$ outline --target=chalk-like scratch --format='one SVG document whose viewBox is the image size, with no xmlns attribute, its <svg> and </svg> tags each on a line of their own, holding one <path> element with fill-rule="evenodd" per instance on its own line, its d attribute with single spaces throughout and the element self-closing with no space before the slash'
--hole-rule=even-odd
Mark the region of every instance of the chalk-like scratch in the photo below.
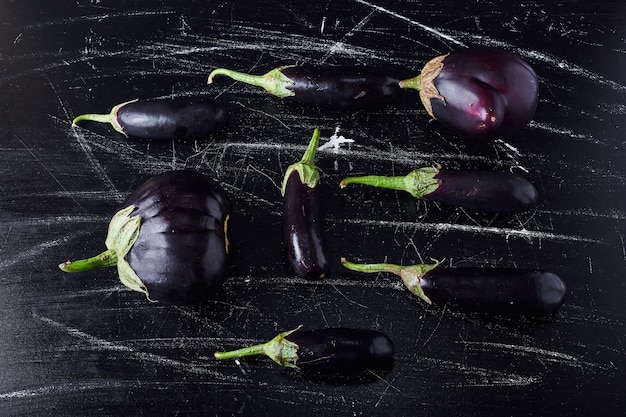
<svg viewBox="0 0 626 417">
<path fill-rule="evenodd" d="M 94 21 L 101 22 L 112 19 L 119 18 L 127 18 L 140 16 L 146 16 L 169 15 L 174 14 L 177 12 L 164 10 L 157 10 L 155 11 L 128 11 L 113 13 L 108 13 L 93 15 L 83 15 L 74 17 L 70 17 L 58 20 L 38 23 L 24 26 L 23 29 L 37 29 L 62 25 L 72 24 L 80 22 Z"/>
<path fill-rule="evenodd" d="M 362 0 L 353 0 L 356 2 L 365 5 L 378 11 L 389 15 L 401 20 L 405 21 L 422 29 L 434 35 L 439 38 L 444 39 L 457 45 L 461 46 L 465 46 L 465 44 L 450 35 L 448 35 L 437 29 L 428 26 L 407 17 L 378 5 L 376 5 L 370 2 Z"/>
<path fill-rule="evenodd" d="M 21 250 L 18 254 L 0 262 L 0 270 L 4 270 L 23 261 L 40 256 L 42 252 L 50 248 L 56 247 L 65 241 L 64 237 L 43 242 L 42 242 L 25 250 Z M 78 237 L 90 234 L 90 230 L 85 230 L 73 235 L 73 237 Z"/>
<path fill-rule="evenodd" d="M 579 236 L 529 230 L 521 230 L 508 228 L 490 227 L 475 225 L 468 225 L 448 223 L 433 223 L 397 221 L 393 221 L 362 219 L 334 218 L 333 222 L 383 227 L 391 227 L 396 228 L 435 231 L 454 231 L 490 235 L 502 235 L 506 237 L 517 237 L 535 239 L 544 239 L 561 241 L 589 242 L 594 243 L 604 243 L 599 240 Z"/>
<path fill-rule="evenodd" d="M 40 158 L 36 156 L 34 152 L 23 142 L 21 138 L 15 135 L 15 137 L 29 153 L 44 169 L 53 179 L 61 188 L 64 192 L 68 193 L 73 202 L 84 211 L 85 209 L 76 199 L 72 194 L 69 194 L 69 191 L 65 187 L 59 180 L 43 162 Z"/>
<path fill-rule="evenodd" d="M 95 391 L 108 389 L 125 388 L 132 388 L 144 385 L 140 382 L 136 381 L 103 381 L 99 382 L 74 382 L 62 383 L 49 386 L 45 386 L 32 389 L 26 389 L 0 394 L 0 400 L 24 399 L 44 396 L 57 395 L 87 391 Z"/>
<path fill-rule="evenodd" d="M 327 61 L 329 57 L 337 51 L 337 50 L 342 49 L 347 39 L 350 37 L 368 23 L 371 19 L 376 13 L 376 10 L 373 10 L 356 25 L 345 34 L 342 38 L 329 48 L 328 52 L 319 60 L 323 63 Z"/>
<path fill-rule="evenodd" d="M 183 362 L 177 360 L 154 354 L 135 350 L 127 346 L 105 340 L 54 320 L 40 315 L 36 313 L 32 313 L 33 317 L 50 326 L 86 343 L 94 349 L 123 353 L 141 361 L 154 363 L 158 365 L 168 367 L 184 373 L 203 375 L 208 375 L 233 381 L 237 380 L 237 378 L 230 377 L 214 371 L 205 367 Z"/>
<path fill-rule="evenodd" d="M 577 362 L 581 361 L 578 357 L 560 352 L 556 351 L 539 348 L 531 346 L 527 346 L 492 342 L 479 342 L 463 341 L 462 344 L 468 345 L 488 347 L 528 354 L 536 355 L 549 358 L 560 361 Z"/>
</svg>

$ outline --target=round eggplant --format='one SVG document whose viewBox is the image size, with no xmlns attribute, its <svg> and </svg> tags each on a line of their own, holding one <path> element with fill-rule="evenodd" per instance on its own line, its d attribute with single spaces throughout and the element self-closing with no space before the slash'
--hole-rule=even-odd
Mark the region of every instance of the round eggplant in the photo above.
<svg viewBox="0 0 626 417">
<path fill-rule="evenodd" d="M 429 115 L 440 122 L 449 129 L 468 137 L 483 138 L 506 137 L 516 132 L 528 124 L 534 116 L 538 101 L 538 80 L 534 69 L 518 56 L 502 50 L 493 48 L 469 48 L 451 52 L 434 58 L 424 66 L 419 76 L 409 79 L 400 81 L 400 87 L 420 90 L 420 98 Z"/>
<path fill-rule="evenodd" d="M 289 100 L 309 105 L 344 108 L 367 108 L 383 106 L 398 97 L 402 91 L 398 80 L 372 69 L 355 67 L 339 66 L 314 66 L 306 65 L 298 66 L 294 65 L 276 68 L 263 75 L 252 75 L 223 68 L 216 69 L 209 76 L 208 81 L 210 85 L 216 75 L 225 75 L 235 80 L 263 88 L 272 95 Z"/>
<path fill-rule="evenodd" d="M 326 254 L 323 237 L 319 190 L 318 186 L 320 175 L 314 161 L 320 134 L 319 128 L 315 130 L 303 158 L 297 163 L 290 165 L 285 172 L 282 186 L 283 204 L 283 239 L 288 263 L 299 277 L 310 279 L 322 279 L 328 274 L 329 264 Z"/>
<path fill-rule="evenodd" d="M 535 207 L 538 201 L 538 193 L 536 189 L 529 181 L 522 177 L 509 172 L 470 170 L 462 171 L 444 170 L 439 167 L 424 167 L 412 171 L 407 176 L 360 176 L 344 178 L 339 184 L 342 188 L 350 184 L 362 184 L 381 188 L 405 191 L 418 199 L 424 199 L 473 210 L 512 213 L 525 211 Z"/>
<path fill-rule="evenodd" d="M 227 121 L 227 114 L 225 110 L 217 101 L 209 99 L 180 97 L 172 99 L 159 99 L 142 101 L 134 100 L 122 103 L 113 107 L 109 114 L 84 114 L 76 117 L 73 121 L 74 126 L 83 121 L 93 121 L 111 124 L 114 129 L 126 136 L 157 140 L 165 140 L 202 139 L 224 127 Z"/>
<path fill-rule="evenodd" d="M 325 372 L 348 373 L 386 368 L 393 362 L 394 344 L 388 336 L 380 332 L 367 329 L 339 328 L 330 328 L 311 330 L 300 330 L 301 326 L 293 330 L 281 333 L 269 341 L 264 343 L 226 352 L 217 352 L 213 355 L 218 359 L 232 359 L 255 355 L 266 355 L 281 366 L 302 370 Z"/>
<path fill-rule="evenodd" d="M 152 177 L 128 196 L 110 222 L 106 243 L 107 250 L 101 254 L 92 258 L 62 263 L 58 266 L 65 272 L 78 272 L 106 266 L 117 265 L 120 279 L 129 288 L 146 294 L 148 299 L 166 304 L 189 304 L 206 299 L 222 284 L 226 276 L 226 258 L 228 250 L 227 228 L 230 211 L 230 205 L 226 194 L 217 182 L 205 175 L 191 171 L 169 171 Z"/>
<path fill-rule="evenodd" d="M 448 303 L 464 310 L 507 314 L 534 315 L 538 316 L 554 313 L 563 304 L 567 286 L 560 277 L 550 272 L 530 269 L 502 268 L 450 268 L 442 267 L 437 264 L 421 264 L 406 266 L 385 263 L 373 264 L 356 264 L 341 258 L 343 266 L 353 271 L 369 273 L 388 272 L 400 276 L 406 288 L 412 293 L 428 303 L 444 304 Z"/>
</svg>

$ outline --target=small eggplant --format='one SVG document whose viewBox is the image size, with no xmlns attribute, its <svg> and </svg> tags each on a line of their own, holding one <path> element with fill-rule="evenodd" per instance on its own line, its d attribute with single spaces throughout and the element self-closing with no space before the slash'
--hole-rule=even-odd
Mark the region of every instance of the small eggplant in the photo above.
<svg viewBox="0 0 626 417">
<path fill-rule="evenodd" d="M 474 210 L 515 213 L 525 211 L 534 207 L 538 201 L 538 193 L 534 186 L 524 178 L 509 172 L 487 171 L 465 171 L 443 170 L 438 167 L 422 167 L 412 171 L 408 175 L 391 177 L 370 175 L 372 176 L 349 177 L 342 180 L 339 184 L 342 188 L 350 184 L 363 184 L 381 188 L 405 191 L 418 199 L 425 199 Z"/>
<path fill-rule="evenodd" d="M 528 124 L 534 116 L 538 101 L 538 82 L 536 73 L 530 65 L 519 57 L 506 51 L 493 48 L 469 48 L 451 52 L 434 58 L 427 63 L 417 77 L 400 81 L 400 87 L 418 90 L 423 104 L 429 115 L 440 122 L 449 129 L 468 137 L 481 138 L 506 137 L 514 133 Z"/>
<path fill-rule="evenodd" d="M 172 99 L 159 99 L 142 101 L 134 100 L 115 105 L 109 114 L 84 114 L 76 117 L 73 121 L 73 127 L 82 121 L 94 121 L 104 123 L 110 123 L 114 129 L 127 137 L 132 136 L 146 139 L 163 140 L 202 139 L 222 128 L 227 122 L 227 114 L 224 108 L 215 100 L 207 99 L 181 97 Z"/>
<path fill-rule="evenodd" d="M 225 279 L 228 244 L 227 231 L 230 207 L 227 197 L 220 185 L 208 176 L 192 171 L 168 171 L 152 177 L 128 196 L 110 222 L 106 243 L 107 250 L 92 258 L 62 263 L 58 266 L 65 272 L 79 272 L 101 267 L 117 265 L 119 276 L 122 283 L 131 289 L 146 294 L 149 300 L 169 304 L 188 304 L 204 300 L 219 288 Z"/>
<path fill-rule="evenodd" d="M 216 75 L 225 75 L 235 80 L 263 88 L 272 95 L 289 100 L 309 105 L 345 108 L 363 108 L 380 107 L 392 101 L 400 95 L 402 91 L 398 80 L 372 69 L 366 68 L 339 66 L 312 66 L 306 65 L 300 66 L 295 65 L 276 68 L 263 75 L 252 75 L 223 68 L 215 69 L 209 76 L 208 81 L 210 85 Z"/>
<path fill-rule="evenodd" d="M 387 367 L 393 362 L 394 344 L 388 336 L 380 332 L 367 329 L 339 328 L 329 328 L 300 331 L 301 326 L 293 330 L 281 333 L 269 341 L 264 343 L 227 352 L 217 352 L 213 355 L 218 359 L 232 359 L 255 355 L 266 355 L 281 366 L 302 370 L 324 372 L 351 373 L 366 370 L 375 370 Z"/>
<path fill-rule="evenodd" d="M 282 185 L 283 205 L 283 238 L 288 262 L 298 277 L 309 279 L 321 279 L 327 275 L 329 268 L 322 235 L 319 187 L 320 175 L 314 161 L 320 134 L 320 129 L 315 129 L 306 151 L 300 162 L 290 165 L 286 170 Z"/>
<path fill-rule="evenodd" d="M 550 272 L 528 269 L 504 268 L 448 268 L 439 266 L 439 263 L 404 266 L 386 263 L 372 264 L 355 264 L 342 257 L 341 261 L 344 267 L 354 271 L 368 273 L 389 272 L 399 276 L 409 291 L 429 304 L 442 304 L 449 303 L 465 310 L 506 314 L 539 316 L 554 313 L 563 303 L 566 292 L 566 285 L 560 277 Z"/>
</svg>

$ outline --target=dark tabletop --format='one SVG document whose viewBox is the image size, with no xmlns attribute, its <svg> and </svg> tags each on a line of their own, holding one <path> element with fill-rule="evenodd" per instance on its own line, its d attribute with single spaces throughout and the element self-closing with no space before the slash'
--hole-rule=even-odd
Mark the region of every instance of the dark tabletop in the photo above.
<svg viewBox="0 0 626 417">
<path fill-rule="evenodd" d="M 320 1 L 161 1 L 79 0 L 66 2 L 13 0 L 0 2 L 0 121 L 0 180 L 0 416 L 153 416 L 212 415 L 345 416 L 616 416 L 625 413 L 626 177 L 626 4 L 622 1 L 482 1 Z M 539 75 L 540 99 L 535 119 L 523 131 L 504 139 L 480 141 L 461 138 L 429 119 L 415 92 L 407 92 L 390 105 L 374 110 L 332 110 L 287 103 L 256 88 L 222 78 L 207 86 L 207 76 L 213 68 L 226 67 L 261 74 L 281 64 L 312 63 L 371 66 L 401 79 L 416 75 L 430 58 L 453 50 L 476 45 L 500 47 L 529 61 Z M 228 280 L 215 298 L 193 306 L 164 306 L 122 286 L 114 268 L 67 275 L 57 268 L 58 263 L 102 252 L 109 220 L 124 197 L 153 174 L 182 167 L 203 172 L 220 182 L 232 201 Z M 450 266 L 541 268 L 559 274 L 569 286 L 565 304 L 556 314 L 539 319 L 463 312 L 447 305 L 427 305 L 405 290 L 398 278 L 388 274 L 358 275 L 341 268 L 341 256 L 357 261 L 411 264 L 438 259 Z M 354 381 L 316 379 L 279 367 L 266 357 L 218 362 L 212 352 L 260 342 L 301 324 L 308 329 L 343 326 L 377 329 L 389 335 L 396 345 L 395 365 L 389 372 Z M 531 180 L 542 197 L 537 208 L 519 215 L 488 214 L 415 200 L 406 193 L 354 186 L 341 191 L 337 184 L 344 176 L 371 173 L 402 175 L 417 167 L 437 164 L 454 169 L 511 170 Z M 354 142 L 318 152 L 325 239 L 332 260 L 330 277 L 318 282 L 296 278 L 286 265 L 282 243 L 280 182 L 286 167 L 300 158 L 315 126 L 322 130 L 322 145 L 335 133 Z M 201 140 L 153 142 L 121 136 L 108 125 L 86 123 L 72 129 L 71 118 L 86 112 L 104 112 L 125 100 L 200 95 L 220 101 L 231 115 L 227 128 Z"/>
</svg>

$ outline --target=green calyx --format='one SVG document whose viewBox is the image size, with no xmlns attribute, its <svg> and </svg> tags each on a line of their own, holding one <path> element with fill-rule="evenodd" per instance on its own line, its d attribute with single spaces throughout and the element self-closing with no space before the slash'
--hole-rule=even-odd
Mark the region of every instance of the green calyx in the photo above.
<svg viewBox="0 0 626 417">
<path fill-rule="evenodd" d="M 261 355 L 265 355 L 281 366 L 297 369 L 300 368 L 295 364 L 299 358 L 297 352 L 300 346 L 286 339 L 286 337 L 301 329 L 302 325 L 292 330 L 280 333 L 272 339 L 267 342 L 231 351 L 221 352 L 214 352 L 214 358 L 221 360 L 234 359 L 248 356 Z"/>
<path fill-rule="evenodd" d="M 299 175 L 301 183 L 306 185 L 311 188 L 316 187 L 320 180 L 320 174 L 315 164 L 315 157 L 318 146 L 320 134 L 320 129 L 316 128 L 313 133 L 312 137 L 304 154 L 300 161 L 289 166 L 286 170 L 282 184 L 281 193 L 284 197 L 287 182 L 292 172 L 297 171 Z"/>
<path fill-rule="evenodd" d="M 119 109 L 128 104 L 138 101 L 138 99 L 134 99 L 117 105 L 113 107 L 109 114 L 84 114 L 80 115 L 73 119 L 72 123 L 72 127 L 77 126 L 79 122 L 86 121 L 92 121 L 102 123 L 108 123 L 118 132 L 128 137 L 123 128 L 119 123 L 117 116 Z"/>
<path fill-rule="evenodd" d="M 423 167 L 412 171 L 405 176 L 374 176 L 376 175 L 350 177 L 343 179 L 340 183 L 340 187 L 343 188 L 351 184 L 361 184 L 380 188 L 404 191 L 409 193 L 415 198 L 420 199 L 436 190 L 441 185 L 441 180 L 435 178 L 441 169 L 438 165 L 434 167 Z"/>
<path fill-rule="evenodd" d="M 378 273 L 383 272 L 392 273 L 399 276 L 402 280 L 406 288 L 413 294 L 429 304 L 433 303 L 425 293 L 421 285 L 421 280 L 424 275 L 438 266 L 440 262 L 436 261 L 435 264 L 419 264 L 408 266 L 404 266 L 388 263 L 358 264 L 347 261 L 345 258 L 341 258 L 342 265 L 346 268 L 357 272 L 368 273 Z"/>
<path fill-rule="evenodd" d="M 147 289 L 125 258 L 137 239 L 139 234 L 141 223 L 141 216 L 129 216 L 137 208 L 132 205 L 117 212 L 112 218 L 109 224 L 108 233 L 105 242 L 107 250 L 96 256 L 85 259 L 65 262 L 59 265 L 60 269 L 66 272 L 81 272 L 98 268 L 117 265 L 120 280 L 124 285 L 133 290 L 141 292 L 148 295 Z"/>
<path fill-rule="evenodd" d="M 283 73 L 284 69 L 295 65 L 278 67 L 272 70 L 263 75 L 253 75 L 224 68 L 219 68 L 212 71 L 208 78 L 208 84 L 212 84 L 213 78 L 217 75 L 225 75 L 237 81 L 243 82 L 247 84 L 264 88 L 268 92 L 273 95 L 282 98 L 296 95 L 295 92 L 287 87 L 295 85 L 295 82 Z"/>
</svg>

